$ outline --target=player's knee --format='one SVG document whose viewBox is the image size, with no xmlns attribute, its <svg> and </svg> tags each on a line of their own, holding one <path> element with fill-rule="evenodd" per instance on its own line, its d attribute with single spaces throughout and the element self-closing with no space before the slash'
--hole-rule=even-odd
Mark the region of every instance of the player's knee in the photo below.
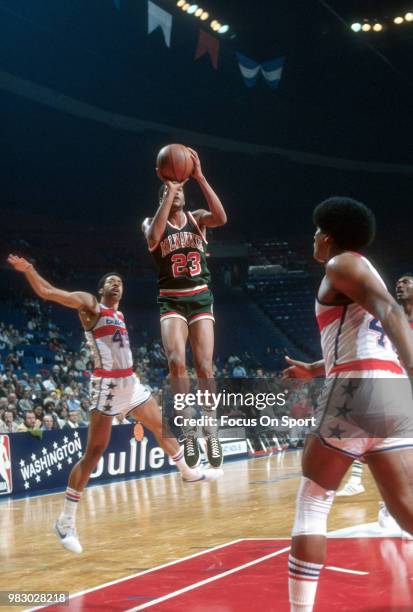
<svg viewBox="0 0 413 612">
<path fill-rule="evenodd" d="M 185 357 L 176 352 L 172 352 L 168 357 L 168 363 L 169 369 L 173 377 L 174 376 L 181 376 L 185 375 L 186 371 Z"/>
<path fill-rule="evenodd" d="M 196 361 L 195 366 L 196 371 L 198 378 L 205 379 L 207 380 L 213 378 L 213 372 L 212 363 L 210 359 L 201 359 Z"/>
<path fill-rule="evenodd" d="M 292 536 L 305 535 L 326 535 L 327 531 L 327 520 L 334 498 L 334 491 L 325 489 L 316 483 L 306 477 L 302 477 L 299 489 L 297 494 L 295 519 Z"/>
<path fill-rule="evenodd" d="M 84 461 L 92 464 L 96 464 L 106 449 L 107 445 L 106 443 L 100 443 L 98 444 L 94 444 L 87 447 L 85 454 L 82 459 Z"/>
</svg>

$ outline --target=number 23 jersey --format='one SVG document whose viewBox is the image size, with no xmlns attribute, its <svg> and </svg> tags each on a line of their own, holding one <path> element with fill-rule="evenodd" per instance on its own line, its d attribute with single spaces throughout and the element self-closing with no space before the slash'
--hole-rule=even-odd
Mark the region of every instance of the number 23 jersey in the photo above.
<svg viewBox="0 0 413 612">
<path fill-rule="evenodd" d="M 206 288 L 210 280 L 210 273 L 208 269 L 206 258 L 206 248 L 207 242 L 205 237 L 192 214 L 188 211 L 184 215 L 185 219 L 184 224 L 179 228 L 168 221 L 163 235 L 159 243 L 153 246 L 150 250 L 155 260 L 158 270 L 158 283 L 159 289 L 191 289 Z"/>
</svg>

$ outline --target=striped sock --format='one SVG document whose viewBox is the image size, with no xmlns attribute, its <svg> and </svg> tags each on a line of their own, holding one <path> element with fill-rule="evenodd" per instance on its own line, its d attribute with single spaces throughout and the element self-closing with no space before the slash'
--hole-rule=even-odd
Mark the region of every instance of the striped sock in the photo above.
<svg viewBox="0 0 413 612">
<path fill-rule="evenodd" d="M 182 445 L 179 449 L 179 450 L 172 458 L 174 462 L 178 462 L 180 460 L 184 457 L 184 448 Z"/>
<path fill-rule="evenodd" d="M 351 474 L 349 481 L 350 484 L 360 484 L 361 482 L 362 475 L 363 469 L 363 465 L 362 463 L 358 461 L 354 461 L 352 465 Z"/>
<path fill-rule="evenodd" d="M 64 501 L 63 510 L 60 516 L 61 522 L 74 521 L 77 509 L 82 493 L 75 490 L 69 487 L 67 487 Z"/>
<path fill-rule="evenodd" d="M 297 559 L 290 554 L 288 563 L 289 567 L 289 588 L 290 612 L 312 612 L 314 603 L 320 574 L 323 564 L 317 564 Z"/>
</svg>

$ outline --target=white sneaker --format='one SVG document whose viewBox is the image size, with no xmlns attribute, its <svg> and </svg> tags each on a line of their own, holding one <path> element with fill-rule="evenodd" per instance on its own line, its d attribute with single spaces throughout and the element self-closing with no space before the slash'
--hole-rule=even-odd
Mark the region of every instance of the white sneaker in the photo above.
<svg viewBox="0 0 413 612">
<path fill-rule="evenodd" d="M 384 502 L 380 502 L 380 507 L 378 515 L 378 522 L 381 528 L 391 532 L 395 534 L 395 536 L 400 537 L 404 540 L 413 540 L 413 535 L 403 530 L 397 522 L 395 518 L 389 513 L 387 508 Z"/>
<path fill-rule="evenodd" d="M 59 538 L 61 543 L 66 549 L 70 551 L 78 554 L 82 553 L 83 549 L 79 541 L 75 526 L 63 525 L 57 521 L 56 522 L 54 528 L 56 534 Z"/>
<path fill-rule="evenodd" d="M 354 496 L 362 493 L 366 491 L 364 487 L 361 483 L 357 484 L 353 484 L 349 482 L 347 482 L 345 486 L 339 491 L 336 493 L 336 497 Z"/>
<path fill-rule="evenodd" d="M 202 481 L 212 481 L 217 479 L 222 476 L 224 472 L 222 469 L 218 469 L 207 467 L 199 466 L 199 467 L 187 470 L 184 476 L 182 473 L 182 478 L 183 482 L 188 483 L 194 483 Z"/>
</svg>

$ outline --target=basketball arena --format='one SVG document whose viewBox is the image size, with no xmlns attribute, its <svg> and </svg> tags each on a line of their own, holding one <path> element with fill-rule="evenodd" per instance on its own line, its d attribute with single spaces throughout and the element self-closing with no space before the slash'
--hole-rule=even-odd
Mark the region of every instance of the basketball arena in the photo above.
<svg viewBox="0 0 413 612">
<path fill-rule="evenodd" d="M 0 0 L 0 107 L 2 111 L 0 321 L 0 610 L 251 612 L 401 612 L 413 609 L 413 256 L 411 246 L 410 203 L 413 191 L 412 51 L 413 3 L 409 0 L 307 0 L 186 2 L 182 0 L 75 0 L 71 2 Z"/>
</svg>

